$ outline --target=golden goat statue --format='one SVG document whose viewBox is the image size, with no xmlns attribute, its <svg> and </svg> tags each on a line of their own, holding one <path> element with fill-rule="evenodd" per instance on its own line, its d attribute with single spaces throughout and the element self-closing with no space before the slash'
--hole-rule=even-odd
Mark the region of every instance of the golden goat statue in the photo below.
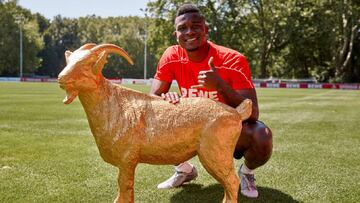
<svg viewBox="0 0 360 203">
<path fill-rule="evenodd" d="M 204 167 L 215 179 L 221 183 L 225 191 L 223 202 L 230 203 L 237 203 L 239 180 L 233 164 L 233 153 L 242 128 L 242 121 L 248 118 L 251 113 L 251 100 L 246 100 L 235 109 L 224 104 L 205 98 L 182 98 L 178 104 L 171 104 L 158 97 L 152 96 L 117 85 L 104 78 L 102 70 L 107 61 L 108 54 L 114 53 L 122 56 L 132 65 L 132 60 L 125 51 L 116 45 L 108 44 L 97 45 L 93 44 L 86 44 L 73 52 L 65 51 L 67 65 L 58 76 L 60 87 L 66 91 L 66 97 L 63 102 L 68 105 L 78 96 L 86 113 L 89 124 L 102 158 L 107 162 L 119 168 L 118 183 L 119 189 L 115 202 L 122 203 L 134 203 L 134 177 L 135 169 L 138 163 L 159 164 L 169 164 L 176 165 L 198 155 L 200 161 Z"/>
</svg>

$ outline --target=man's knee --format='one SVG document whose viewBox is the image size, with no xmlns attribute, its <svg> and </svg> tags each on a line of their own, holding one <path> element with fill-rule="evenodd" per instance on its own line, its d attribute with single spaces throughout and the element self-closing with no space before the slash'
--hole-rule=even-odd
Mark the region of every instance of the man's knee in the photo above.
<svg viewBox="0 0 360 203">
<path fill-rule="evenodd" d="M 257 143 L 266 144 L 271 144 L 272 142 L 272 131 L 264 124 L 263 123 L 259 124 L 254 132 L 254 133 L 253 137 Z"/>
<path fill-rule="evenodd" d="M 268 141 L 272 140 L 272 133 L 270 129 L 262 122 L 261 121 L 257 121 L 253 122 L 245 121 L 243 124 L 242 135 L 249 137 L 253 138 L 251 139 L 256 139 L 256 141 Z"/>
<path fill-rule="evenodd" d="M 264 158 L 264 160 L 268 160 L 270 157 L 272 153 L 272 132 L 267 126 L 262 123 L 257 127 L 257 128 L 253 136 L 254 142 L 254 146 L 259 156 Z"/>
<path fill-rule="evenodd" d="M 247 122 L 247 121 L 243 123 L 243 128 L 234 153 L 234 158 L 239 159 L 245 154 L 245 152 L 249 150 L 257 154 L 255 156 L 264 157 L 264 159 L 268 159 L 271 155 L 272 151 L 272 132 L 265 124 L 260 121 L 252 122 Z"/>
<path fill-rule="evenodd" d="M 256 148 L 256 151 L 263 154 L 267 154 L 272 151 L 272 132 L 265 124 L 260 121 L 257 121 L 248 125 L 247 126 L 249 132 L 252 132 L 251 137 L 251 148 Z"/>
</svg>

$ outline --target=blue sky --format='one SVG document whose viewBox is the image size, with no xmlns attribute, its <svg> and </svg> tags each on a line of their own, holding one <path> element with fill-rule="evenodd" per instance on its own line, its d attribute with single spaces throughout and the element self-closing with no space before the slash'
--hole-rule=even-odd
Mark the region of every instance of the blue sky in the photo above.
<svg viewBox="0 0 360 203">
<path fill-rule="evenodd" d="M 19 0 L 19 4 L 23 7 L 31 10 L 32 13 L 38 12 L 44 16 L 49 19 L 53 19 L 53 17 L 59 14 L 64 17 L 68 17 L 77 18 L 77 17 L 95 14 L 95 15 L 103 17 L 116 16 L 124 16 L 135 15 L 142 16 L 143 14 L 140 10 L 140 8 L 145 8 L 147 3 L 150 0 Z"/>
</svg>

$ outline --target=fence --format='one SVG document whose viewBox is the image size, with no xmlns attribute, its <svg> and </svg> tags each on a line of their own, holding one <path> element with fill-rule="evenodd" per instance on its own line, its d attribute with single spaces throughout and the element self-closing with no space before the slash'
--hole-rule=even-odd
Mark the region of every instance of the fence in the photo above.
<svg viewBox="0 0 360 203">
<path fill-rule="evenodd" d="M 291 82 L 262 82 L 254 81 L 255 87 L 260 88 L 291 88 L 314 89 L 333 89 L 360 90 L 360 84 L 356 84 L 352 83 L 351 84 L 343 83 L 307 83 L 301 82 L 297 83 Z M 57 82 L 57 78 L 33 78 L 25 77 L 21 78 L 10 77 L 6 78 L 4 77 L 0 78 L 0 82 L 5 81 L 10 82 L 8 81 L 17 82 L 21 81 L 24 82 Z M 120 84 L 132 84 L 147 85 L 151 85 L 153 79 L 147 79 L 149 80 L 142 79 L 138 79 L 125 78 L 121 79 L 110 79 L 112 82 Z M 173 85 L 178 85 L 174 80 Z"/>
</svg>

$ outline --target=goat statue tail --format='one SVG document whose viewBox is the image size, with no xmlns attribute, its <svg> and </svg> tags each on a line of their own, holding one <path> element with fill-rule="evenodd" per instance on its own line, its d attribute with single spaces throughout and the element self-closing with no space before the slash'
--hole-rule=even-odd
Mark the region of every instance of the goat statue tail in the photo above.
<svg viewBox="0 0 360 203">
<path fill-rule="evenodd" d="M 252 112 L 252 101 L 249 99 L 245 99 L 241 104 L 236 107 L 237 112 L 240 114 L 241 118 L 242 121 L 247 120 L 250 116 Z"/>
</svg>

